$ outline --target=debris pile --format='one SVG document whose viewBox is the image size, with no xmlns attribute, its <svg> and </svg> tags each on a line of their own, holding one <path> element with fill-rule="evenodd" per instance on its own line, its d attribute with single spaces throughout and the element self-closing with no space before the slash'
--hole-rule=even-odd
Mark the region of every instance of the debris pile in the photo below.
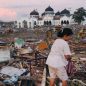
<svg viewBox="0 0 86 86">
<path fill-rule="evenodd" d="M 34 36 L 35 34 L 37 38 L 36 40 L 33 36 L 33 38 L 27 38 L 23 39 L 23 37 L 21 38 L 15 38 L 6 43 L 1 41 L 0 42 L 0 84 L 3 84 L 3 86 L 6 84 L 8 86 L 12 86 L 17 84 L 17 86 L 34 86 L 32 85 L 38 86 L 39 83 L 39 86 L 42 80 L 44 67 L 45 67 L 45 63 L 51 47 L 56 35 L 56 31 L 55 33 L 55 35 L 53 30 L 49 31 L 48 34 L 47 31 L 48 30 L 41 30 L 41 33 L 39 30 L 39 34 L 35 32 L 34 31 L 36 30 L 33 30 L 33 32 L 32 34 L 35 33 Z M 77 83 L 79 84 L 77 86 L 86 86 L 86 85 L 84 85 L 86 82 L 86 46 L 85 37 L 86 39 L 85 33 L 82 37 L 81 33 L 82 31 L 81 30 L 82 26 L 71 26 L 74 31 L 73 41 L 72 39 L 69 43 L 72 51 L 72 61 L 74 65 L 75 70 L 73 72 L 69 77 L 70 77 L 70 80 L 68 82 L 69 86 L 76 86 Z M 7 50 L 5 49 L 9 50 L 9 54 L 8 55 L 6 51 L 6 53 L 3 53 L 2 48 L 4 49 L 4 52 Z M 9 57 L 9 59 L 4 59 L 5 57 Z M 47 34 L 47 39 L 45 35 L 43 36 L 44 33 L 46 36 L 46 32 Z M 37 37 L 37 36 L 40 35 L 42 36 L 39 37 Z M 84 30 L 84 34 L 85 32 L 86 30 Z M 8 49 L 6 48 L 8 45 Z M 24 35 L 26 35 L 25 32 Z M 41 40 L 40 37 L 41 37 L 42 37 Z M 1 59 L 2 57 L 3 61 Z M 31 32 L 29 33 L 31 34 Z M 27 35 L 26 37 L 28 37 Z M 17 34 L 18 36 L 18 33 Z"/>
</svg>

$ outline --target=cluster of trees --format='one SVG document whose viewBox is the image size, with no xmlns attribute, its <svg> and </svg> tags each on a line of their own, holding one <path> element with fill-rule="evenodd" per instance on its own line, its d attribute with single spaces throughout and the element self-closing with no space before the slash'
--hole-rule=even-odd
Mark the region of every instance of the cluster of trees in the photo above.
<svg viewBox="0 0 86 86">
<path fill-rule="evenodd" d="M 86 14 L 86 10 L 82 7 L 80 8 L 79 8 L 74 12 L 73 17 L 74 21 L 78 23 L 78 24 L 82 24 L 80 23 L 85 20 Z"/>
</svg>

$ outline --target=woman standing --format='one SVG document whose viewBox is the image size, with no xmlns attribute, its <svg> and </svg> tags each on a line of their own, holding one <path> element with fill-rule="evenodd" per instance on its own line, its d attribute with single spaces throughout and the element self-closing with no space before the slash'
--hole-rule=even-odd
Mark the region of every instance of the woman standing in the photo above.
<svg viewBox="0 0 86 86">
<path fill-rule="evenodd" d="M 57 35 L 58 37 L 58 39 L 56 39 L 52 46 L 51 50 L 47 59 L 46 64 L 48 65 L 50 77 L 49 76 L 50 86 L 55 86 L 55 80 L 57 76 L 61 81 L 62 79 L 62 86 L 67 86 L 67 82 L 68 76 L 65 68 L 68 63 L 68 61 L 71 57 L 71 54 L 69 46 L 67 42 L 69 40 L 70 40 L 73 33 L 71 29 L 69 28 L 63 28 L 63 29 L 59 31 Z"/>
</svg>

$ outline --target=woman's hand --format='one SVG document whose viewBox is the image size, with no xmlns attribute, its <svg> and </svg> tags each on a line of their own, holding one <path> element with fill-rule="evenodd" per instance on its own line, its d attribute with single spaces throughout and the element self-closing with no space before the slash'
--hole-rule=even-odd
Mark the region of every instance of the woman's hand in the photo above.
<svg viewBox="0 0 86 86">
<path fill-rule="evenodd" d="M 71 55 L 64 55 L 67 60 L 70 61 L 71 61 Z"/>
</svg>

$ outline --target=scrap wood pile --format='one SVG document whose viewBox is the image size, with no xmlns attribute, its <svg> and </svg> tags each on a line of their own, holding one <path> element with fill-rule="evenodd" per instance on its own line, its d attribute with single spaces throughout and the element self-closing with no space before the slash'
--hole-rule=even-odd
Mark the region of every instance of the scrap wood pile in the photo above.
<svg viewBox="0 0 86 86">
<path fill-rule="evenodd" d="M 32 80 L 40 83 L 42 79 L 43 71 L 45 64 L 44 66 L 48 53 L 49 53 L 48 46 L 45 41 L 38 42 L 40 41 L 36 40 L 38 41 L 29 39 L 28 38 L 26 46 L 27 45 L 31 45 L 31 49 L 34 51 L 31 53 L 27 52 L 29 48 L 28 49 L 24 48 L 22 48 L 19 50 L 18 50 L 14 60 L 10 60 L 9 62 L 3 63 L 3 65 L 0 65 L 0 70 L 4 67 L 10 67 L 15 68 L 22 69 L 22 68 L 26 70 L 26 71 L 22 76 L 21 74 L 18 78 L 18 81 L 21 81 L 22 84 L 22 80 Z M 70 45 L 72 50 L 75 54 L 74 54 L 72 59 L 74 63 L 75 67 L 76 70 L 74 71 L 73 75 L 70 76 L 69 86 L 86 86 L 86 85 L 82 84 L 85 83 L 86 83 L 86 60 L 83 59 L 86 58 L 86 43 L 83 43 L 79 41 L 77 42 L 75 41 L 76 39 L 75 37 L 74 42 L 73 40 Z M 8 78 L 6 77 L 10 78 L 10 76 L 5 74 L 1 74 L 0 72 L 0 81 L 2 81 L 6 79 Z M 35 46 L 39 46 L 36 48 L 40 51 L 38 52 L 36 52 L 35 49 L 36 47 Z M 76 33 L 80 32 L 77 29 Z M 27 86 L 25 85 L 20 85 L 23 86 Z M 33 44 L 34 46 L 32 46 Z M 37 84 L 36 86 L 38 86 Z"/>
<path fill-rule="evenodd" d="M 75 71 L 74 72 L 70 77 L 72 79 L 77 79 L 81 80 L 85 83 L 86 83 L 86 54 L 82 55 L 84 54 L 77 54 L 73 56 L 72 59 L 73 63 L 75 67 Z M 85 59 L 82 60 L 81 58 L 85 58 Z"/>
<path fill-rule="evenodd" d="M 73 63 L 75 68 L 74 67 L 75 71 L 74 69 L 73 74 L 70 75 L 70 77 L 69 86 L 86 86 L 86 42 L 78 41 L 77 43 L 76 40 L 78 39 L 74 38 L 70 43 L 69 41 L 70 47 L 73 53 L 72 58 Z M 75 32 L 77 33 L 80 31 Z M 76 34 L 75 33 L 75 35 L 76 35 Z M 80 39 L 79 38 L 79 40 L 80 40 Z"/>
<path fill-rule="evenodd" d="M 86 85 L 83 81 L 82 83 L 82 80 L 74 79 L 72 80 L 68 80 L 68 86 L 86 86 Z"/>
<path fill-rule="evenodd" d="M 75 69 L 74 73 L 70 76 L 70 80 L 71 79 L 69 84 L 71 84 L 68 86 L 86 86 L 86 44 L 81 43 L 77 43 L 76 45 L 76 43 L 72 43 L 71 46 L 72 49 L 74 53 L 72 57 L 72 59 Z"/>
<path fill-rule="evenodd" d="M 80 43 L 72 43 L 70 46 L 71 48 L 75 53 L 86 52 L 86 44 Z"/>
<path fill-rule="evenodd" d="M 12 85 L 17 82 L 20 78 L 18 77 L 22 76 L 22 74 L 26 73 L 26 75 L 29 74 L 28 68 L 26 68 L 26 64 L 24 63 L 22 64 L 24 65 L 22 65 L 20 60 L 9 60 L 11 61 L 7 63 L 9 64 L 4 65 L 0 70 L 0 82 L 1 80 L 4 84 L 8 85 L 6 84 L 11 85 Z M 28 77 L 29 77 L 29 76 L 28 75 Z"/>
<path fill-rule="evenodd" d="M 24 54 L 17 56 L 16 57 L 13 61 L 8 61 L 10 62 L 5 65 L 5 66 L 9 66 L 20 69 L 23 68 L 27 70 L 27 74 L 22 76 L 19 76 L 18 78 L 20 81 L 25 80 L 31 80 L 35 81 L 36 85 L 38 83 L 36 82 L 41 83 L 42 79 L 43 72 L 44 66 L 47 56 L 49 52 L 50 51 L 44 50 L 42 51 L 38 51 L 40 52 L 36 51 L 34 52 L 34 56 L 33 54 L 32 56 L 28 54 Z M 81 57 L 85 58 L 86 57 L 86 53 L 85 53 L 86 51 L 84 49 L 85 45 L 80 44 L 76 44 L 78 45 L 72 43 L 72 49 L 74 50 L 75 54 L 74 54 L 72 59 L 74 63 L 76 70 L 72 76 L 71 74 L 71 84 L 75 84 L 74 82 L 76 81 L 73 81 L 74 79 L 81 80 L 80 83 L 81 83 L 82 80 L 83 84 L 84 82 L 86 83 L 85 79 L 86 71 L 86 62 L 85 64 L 86 60 L 85 62 L 80 60 Z M 3 75 L 1 74 L 0 76 L 1 80 L 5 80 L 8 76 L 9 77 L 8 75 Z M 84 86 L 85 85 L 81 85 L 79 86 Z M 76 50 L 77 52 L 77 53 L 75 52 Z M 72 86 L 74 85 L 69 85 Z M 78 86 L 80 85 L 76 85 Z M 80 47 L 82 48 L 79 48 Z M 77 50 L 78 49 L 80 50 Z"/>
<path fill-rule="evenodd" d="M 44 67 L 45 62 L 46 58 L 45 54 L 44 56 L 41 54 L 37 53 L 35 58 L 30 59 L 23 57 L 16 57 L 16 59 L 12 60 L 9 61 L 8 64 L 4 65 L 4 67 L 1 67 L 0 71 L 1 73 L 0 74 L 0 81 L 4 81 L 8 79 L 10 79 L 8 80 L 12 79 L 13 76 L 10 76 L 8 72 L 8 75 L 7 73 L 5 74 L 2 72 L 1 71 L 6 70 L 8 67 L 8 69 L 11 68 L 12 68 L 13 71 L 21 69 L 25 69 L 26 71 L 25 70 L 24 74 L 18 75 L 17 74 L 18 78 L 17 80 L 19 81 L 20 79 L 20 81 L 24 80 L 28 80 L 37 81 L 34 83 L 39 82 L 41 82 L 43 69 Z M 8 81 L 9 83 L 11 82 L 9 81 Z M 5 67 L 6 69 L 4 69 Z M 15 69 L 16 68 L 18 69 Z"/>
</svg>

